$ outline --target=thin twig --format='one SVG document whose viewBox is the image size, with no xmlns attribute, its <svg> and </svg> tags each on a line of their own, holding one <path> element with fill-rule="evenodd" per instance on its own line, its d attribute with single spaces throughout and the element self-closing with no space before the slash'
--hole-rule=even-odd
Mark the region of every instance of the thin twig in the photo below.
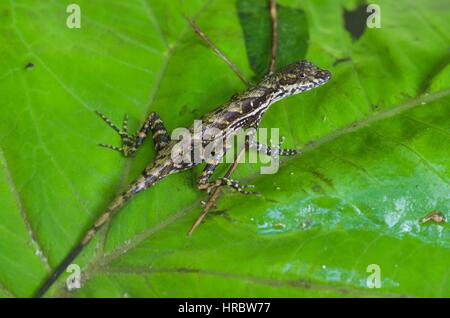
<svg viewBox="0 0 450 318">
<path fill-rule="evenodd" d="M 224 54 L 200 29 L 193 20 L 189 19 L 186 15 L 185 18 L 189 23 L 193 29 L 208 45 L 237 75 L 248 87 L 252 84 L 242 73 L 233 62 L 230 61 Z"/>
<path fill-rule="evenodd" d="M 271 61 L 269 69 L 269 73 L 273 73 L 275 70 L 276 58 L 278 46 L 278 41 L 277 20 L 277 15 L 276 0 L 270 0 L 270 12 L 272 24 L 272 44 L 271 57 Z"/>
<path fill-rule="evenodd" d="M 188 233 L 190 237 L 194 231 L 200 224 L 203 220 L 211 208 L 215 206 L 215 203 L 219 195 L 220 195 L 221 187 L 216 187 L 213 191 L 205 205 L 202 213 L 197 219 L 192 226 Z M 226 178 L 230 178 L 232 174 L 233 174 L 242 158 L 245 153 L 245 151 L 246 147 L 244 146 L 240 151 L 235 161 L 231 167 L 229 169 L 225 175 Z"/>
</svg>

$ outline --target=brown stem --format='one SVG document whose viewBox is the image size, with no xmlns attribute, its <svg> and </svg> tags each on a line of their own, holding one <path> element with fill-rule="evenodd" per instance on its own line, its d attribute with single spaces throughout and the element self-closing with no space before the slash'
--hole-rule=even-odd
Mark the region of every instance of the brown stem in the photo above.
<svg viewBox="0 0 450 318">
<path fill-rule="evenodd" d="M 251 83 L 241 72 L 234 63 L 230 61 L 218 47 L 207 37 L 205 33 L 203 33 L 193 20 L 189 19 L 186 15 L 185 17 L 186 19 L 189 23 L 193 29 L 208 45 L 236 74 L 247 86 L 251 86 Z"/>
<path fill-rule="evenodd" d="M 276 0 L 270 0 L 270 11 L 272 26 L 272 44 L 271 57 L 271 61 L 269 69 L 269 73 L 273 73 L 275 70 L 276 59 L 278 46 L 278 42 L 277 19 L 277 15 Z"/>
</svg>

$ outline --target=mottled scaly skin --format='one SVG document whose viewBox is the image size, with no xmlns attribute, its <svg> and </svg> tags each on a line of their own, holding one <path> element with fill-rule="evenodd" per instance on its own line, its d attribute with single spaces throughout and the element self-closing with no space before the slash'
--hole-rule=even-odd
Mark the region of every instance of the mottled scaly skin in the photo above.
<svg viewBox="0 0 450 318">
<path fill-rule="evenodd" d="M 320 69 L 308 61 L 299 61 L 288 66 L 276 73 L 267 75 L 256 85 L 241 93 L 234 96 L 226 103 L 213 112 L 207 114 L 201 119 L 203 132 L 207 131 L 212 128 L 218 129 L 221 133 L 208 141 L 203 141 L 203 145 L 227 138 L 241 128 L 257 128 L 265 111 L 275 102 L 282 99 L 322 85 L 329 80 L 331 76 L 330 72 Z M 177 163 L 172 160 L 172 149 L 179 141 L 170 141 L 161 121 L 157 115 L 153 113 L 139 132 L 134 136 L 123 135 L 114 127 L 122 135 L 125 144 L 132 145 L 126 148 L 118 149 L 126 155 L 135 151 L 145 137 L 148 130 L 152 131 L 156 146 L 157 155 L 154 161 L 148 165 L 140 176 L 122 194 L 115 198 L 107 209 L 97 220 L 94 225 L 86 234 L 81 241 L 64 260 L 38 292 L 36 296 L 42 296 L 66 268 L 92 239 L 97 232 L 127 201 L 138 193 L 154 185 L 168 175 L 191 168 L 200 163 Z M 209 164 L 205 170 L 203 181 L 207 180 L 217 164 Z M 224 150 L 215 155 L 217 163 L 224 154 Z M 199 189 L 205 189 L 208 184 L 203 182 L 199 185 Z M 190 126 L 190 131 L 194 132 L 194 126 Z M 102 118 L 112 126 L 108 119 Z"/>
</svg>

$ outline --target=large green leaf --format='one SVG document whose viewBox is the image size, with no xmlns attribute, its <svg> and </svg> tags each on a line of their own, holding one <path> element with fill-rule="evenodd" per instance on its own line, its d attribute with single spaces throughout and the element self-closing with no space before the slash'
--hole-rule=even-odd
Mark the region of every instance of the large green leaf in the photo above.
<svg viewBox="0 0 450 318">
<path fill-rule="evenodd" d="M 264 117 L 263 127 L 278 127 L 287 138 L 285 146 L 305 147 L 305 155 L 283 160 L 277 175 L 260 175 L 257 165 L 241 164 L 234 177 L 256 185 L 261 197 L 245 197 L 226 190 L 220 199 L 216 213 L 211 213 L 191 238 L 185 234 L 200 212 L 199 201 L 205 197 L 194 188 L 200 169 L 173 175 L 131 201 L 94 240 L 75 262 L 82 267 L 83 286 L 74 293 L 65 292 L 64 277 L 49 291 L 48 296 L 100 297 L 169 296 L 449 296 L 450 235 L 446 223 L 421 225 L 419 219 L 435 209 L 449 217 L 450 206 L 450 128 L 449 7 L 446 1 L 381 1 L 382 28 L 365 30 L 355 38 L 346 28 L 347 13 L 357 9 L 358 1 L 328 1 L 282 0 L 279 5 L 305 14 L 308 31 L 306 58 L 333 73 L 333 79 L 323 87 L 277 103 Z M 252 57 L 265 56 L 245 33 L 246 20 L 235 1 L 147 1 L 77 1 L 82 11 L 82 29 L 66 28 L 66 1 L 16 1 L 0 1 L 0 105 L 1 109 L 0 136 L 0 296 L 31 296 L 77 242 L 111 200 L 155 155 L 149 140 L 135 158 L 127 159 L 95 145 L 99 142 L 118 143 L 117 138 L 93 112 L 100 109 L 118 123 L 126 112 L 135 130 L 150 111 L 158 111 L 169 129 L 186 126 L 245 87 L 233 72 L 192 32 L 181 14 L 196 17 L 198 25 L 248 77 L 254 77 Z M 368 264 L 380 265 L 382 285 L 378 290 L 367 288 Z M 255 29 L 256 42 L 268 35 Z M 281 40 L 296 44 L 295 37 Z M 303 54 L 292 50 L 291 57 Z"/>
</svg>

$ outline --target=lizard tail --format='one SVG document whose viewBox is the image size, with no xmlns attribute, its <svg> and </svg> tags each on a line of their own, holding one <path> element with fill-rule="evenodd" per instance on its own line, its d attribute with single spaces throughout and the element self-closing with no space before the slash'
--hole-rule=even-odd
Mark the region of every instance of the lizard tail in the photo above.
<svg viewBox="0 0 450 318">
<path fill-rule="evenodd" d="M 84 248 L 92 239 L 102 226 L 112 218 L 113 214 L 119 210 L 131 197 L 154 184 L 156 181 L 150 183 L 146 183 L 143 187 L 142 178 L 131 184 L 127 190 L 120 195 L 116 197 L 103 214 L 98 218 L 93 226 L 86 233 L 80 243 L 71 250 L 71 251 L 59 265 L 36 293 L 34 297 L 42 297 L 48 290 L 65 271 L 66 269 L 82 251 Z"/>
</svg>

